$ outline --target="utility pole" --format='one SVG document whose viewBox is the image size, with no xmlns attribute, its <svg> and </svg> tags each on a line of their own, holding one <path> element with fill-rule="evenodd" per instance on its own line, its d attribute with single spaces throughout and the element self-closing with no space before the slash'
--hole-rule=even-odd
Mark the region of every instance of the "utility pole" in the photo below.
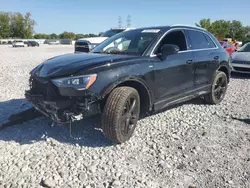
<svg viewBox="0 0 250 188">
<path fill-rule="evenodd" d="M 129 14 L 127 17 L 127 27 L 131 27 L 131 16 Z"/>
<path fill-rule="evenodd" d="M 121 28 L 122 26 L 122 20 L 120 15 L 118 18 L 118 27 Z"/>
</svg>

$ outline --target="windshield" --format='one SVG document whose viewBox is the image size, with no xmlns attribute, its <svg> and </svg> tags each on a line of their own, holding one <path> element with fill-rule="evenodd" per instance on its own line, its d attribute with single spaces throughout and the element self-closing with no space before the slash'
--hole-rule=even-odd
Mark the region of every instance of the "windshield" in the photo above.
<svg viewBox="0 0 250 188">
<path fill-rule="evenodd" d="M 138 30 L 140 29 L 136 30 L 132 30 L 120 33 L 108 39 L 99 45 L 94 49 L 90 52 L 95 53 L 118 54 L 135 55 L 142 55 L 145 50 L 158 34 L 160 30 L 154 29 L 144 30 L 142 29 Z"/>
<path fill-rule="evenodd" d="M 250 43 L 248 43 L 243 46 L 238 50 L 236 51 L 241 52 L 250 52 Z"/>
<path fill-rule="evenodd" d="M 113 30 L 109 30 L 102 34 L 101 37 L 108 37 L 108 38 L 123 31 L 125 30 L 121 29 L 111 29 Z"/>
</svg>

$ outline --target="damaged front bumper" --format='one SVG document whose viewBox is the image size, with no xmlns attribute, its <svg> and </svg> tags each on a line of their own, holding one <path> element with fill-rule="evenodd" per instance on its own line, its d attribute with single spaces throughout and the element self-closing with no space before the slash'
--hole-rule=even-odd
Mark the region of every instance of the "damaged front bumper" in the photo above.
<svg viewBox="0 0 250 188">
<path fill-rule="evenodd" d="M 100 113 L 100 110 L 99 103 L 95 101 L 89 101 L 89 98 L 75 98 L 75 97 L 64 100 L 60 100 L 50 101 L 44 100 L 44 96 L 40 95 L 31 94 L 30 91 L 26 91 L 25 94 L 26 99 L 31 102 L 34 108 L 38 111 L 44 115 L 48 117 L 55 122 L 60 123 L 68 123 L 73 120 L 78 120 L 92 116 L 96 115 Z"/>
<path fill-rule="evenodd" d="M 89 92 L 81 93 L 81 95 L 65 96 L 61 95 L 60 88 L 57 88 L 54 84 L 49 81 L 32 80 L 30 84 L 30 90 L 25 90 L 25 96 L 28 101 L 32 103 L 33 107 L 38 111 L 51 119 L 55 122 L 60 123 L 68 123 L 73 120 L 78 120 L 99 114 L 100 114 L 100 106 L 98 98 Z M 67 92 L 68 95 L 71 92 Z"/>
</svg>

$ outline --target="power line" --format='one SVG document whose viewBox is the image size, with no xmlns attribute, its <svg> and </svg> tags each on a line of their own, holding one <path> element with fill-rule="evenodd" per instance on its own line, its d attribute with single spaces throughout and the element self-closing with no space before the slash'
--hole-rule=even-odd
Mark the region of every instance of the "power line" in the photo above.
<svg viewBox="0 0 250 188">
<path fill-rule="evenodd" d="M 121 28 L 122 26 L 122 19 L 120 15 L 118 18 L 118 27 Z"/>
<path fill-rule="evenodd" d="M 131 27 L 131 16 L 129 14 L 127 17 L 127 27 Z"/>
</svg>

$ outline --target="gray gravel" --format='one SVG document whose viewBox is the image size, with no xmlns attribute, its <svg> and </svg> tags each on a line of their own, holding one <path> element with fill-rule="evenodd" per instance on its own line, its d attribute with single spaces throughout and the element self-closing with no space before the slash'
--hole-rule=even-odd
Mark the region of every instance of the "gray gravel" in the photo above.
<svg viewBox="0 0 250 188">
<path fill-rule="evenodd" d="M 250 76 L 233 75 L 225 100 L 219 105 L 215 106 L 203 105 L 200 100 L 195 100 L 141 120 L 132 139 L 123 145 L 115 145 L 105 139 L 99 127 L 99 120 L 95 119 L 74 123 L 73 128 L 74 139 L 69 138 L 68 126 L 57 126 L 51 127 L 49 119 L 43 118 L 33 120 L 22 125 L 17 125 L 0 132 L 0 187 L 75 187 L 98 188 L 123 187 L 127 188 L 136 187 L 164 188 L 185 187 L 250 187 Z M 0 123 L 6 120 L 7 116 L 14 112 L 17 112 L 29 107 L 24 98 L 24 90 L 28 84 L 29 71 L 44 60 L 52 56 L 73 52 L 73 46 L 49 46 L 43 45 L 38 48 L 13 48 L 9 46 L 0 46 Z"/>
</svg>

